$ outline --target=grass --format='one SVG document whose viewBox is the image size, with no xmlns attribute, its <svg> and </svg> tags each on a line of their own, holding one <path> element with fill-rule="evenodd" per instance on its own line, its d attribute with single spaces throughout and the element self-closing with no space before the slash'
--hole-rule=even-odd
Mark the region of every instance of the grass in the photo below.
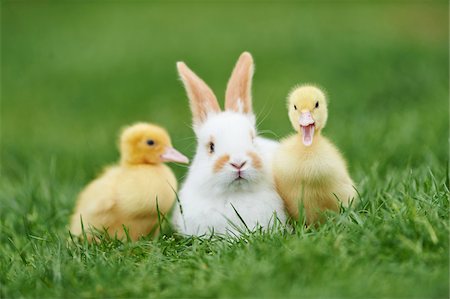
<svg viewBox="0 0 450 299">
<path fill-rule="evenodd" d="M 1 233 L 0 276 L 2 298 L 157 297 L 280 297 L 329 298 L 449 298 L 449 289 L 448 52 L 448 3 L 430 1 L 421 3 L 287 2 L 277 3 L 248 1 L 244 3 L 168 2 L 58 2 L 2 1 L 1 6 L 1 163 L 0 196 Z M 175 147 L 192 157 L 195 147 L 187 101 L 175 71 L 175 61 L 183 59 L 207 81 L 221 98 L 233 64 L 242 50 L 249 50 L 255 56 L 254 105 L 264 136 L 279 138 L 291 132 L 284 103 L 288 90 L 297 83 L 314 82 L 324 87 L 330 98 L 330 116 L 325 134 L 336 143 L 348 160 L 351 172 L 360 193 L 362 203 L 353 210 L 345 210 L 318 228 L 305 229 L 300 223 L 292 233 L 250 233 L 240 240 L 180 238 L 165 223 L 161 237 L 132 243 L 108 239 L 90 245 L 71 241 L 66 227 L 77 193 L 106 165 L 117 159 L 115 140 L 120 127 L 135 121 L 144 120 L 162 124 L 170 130 Z M 171 165 L 181 182 L 187 168 Z"/>
</svg>

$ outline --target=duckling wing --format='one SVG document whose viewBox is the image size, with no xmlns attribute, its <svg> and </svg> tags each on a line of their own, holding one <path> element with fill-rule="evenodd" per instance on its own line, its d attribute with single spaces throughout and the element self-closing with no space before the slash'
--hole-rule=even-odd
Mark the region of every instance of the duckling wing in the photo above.
<svg viewBox="0 0 450 299">
<path fill-rule="evenodd" d="M 124 215 L 130 218 L 141 217 L 145 215 L 157 215 L 157 210 L 163 213 L 169 212 L 175 199 L 175 193 L 177 186 L 175 177 L 170 169 L 164 165 L 158 166 L 145 166 L 135 167 L 121 173 L 119 178 L 120 183 L 117 187 L 117 194 L 120 199 L 117 204 L 117 208 Z"/>
<path fill-rule="evenodd" d="M 72 217 L 71 226 L 71 232 L 74 234 L 79 234 L 82 232 L 81 221 L 82 219 L 85 229 L 91 226 L 98 229 L 107 228 L 114 220 L 116 218 L 115 207 L 117 203 L 116 188 L 119 170 L 114 167 L 106 170 L 103 175 L 91 182 L 80 194 L 77 203 L 75 211 Z"/>
</svg>

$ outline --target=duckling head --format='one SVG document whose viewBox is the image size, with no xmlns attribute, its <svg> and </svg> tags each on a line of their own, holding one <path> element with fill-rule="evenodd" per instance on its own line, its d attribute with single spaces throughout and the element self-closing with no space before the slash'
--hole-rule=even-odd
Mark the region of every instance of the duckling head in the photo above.
<svg viewBox="0 0 450 299">
<path fill-rule="evenodd" d="M 328 115 L 327 108 L 327 103 L 325 95 L 319 88 L 311 85 L 305 85 L 294 88 L 288 96 L 288 108 L 290 121 L 295 130 L 301 135 L 304 146 L 309 146 L 313 143 L 314 134 L 320 134 L 321 130 L 325 127 Z"/>
<path fill-rule="evenodd" d="M 120 137 L 120 141 L 121 163 L 127 165 L 150 164 L 157 164 L 165 162 L 189 163 L 189 159 L 173 148 L 168 134 L 165 129 L 155 125 L 146 123 L 137 123 L 124 129 Z"/>
</svg>

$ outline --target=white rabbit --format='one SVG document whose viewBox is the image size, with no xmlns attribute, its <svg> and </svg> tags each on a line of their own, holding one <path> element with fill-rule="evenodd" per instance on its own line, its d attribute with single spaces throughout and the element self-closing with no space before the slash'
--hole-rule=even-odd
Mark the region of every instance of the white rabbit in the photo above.
<svg viewBox="0 0 450 299">
<path fill-rule="evenodd" d="M 225 111 L 221 111 L 215 95 L 207 85 L 182 62 L 177 63 L 178 72 L 187 92 L 193 117 L 193 127 L 198 140 L 197 150 L 186 179 L 179 193 L 179 202 L 175 206 L 173 217 L 174 227 L 181 233 L 185 235 L 208 236 L 212 233 L 233 235 L 237 236 L 246 229 L 253 230 L 259 226 L 266 229 L 279 221 L 284 224 L 286 220 L 283 202 L 275 190 L 271 167 L 272 154 L 278 147 L 278 143 L 258 136 L 255 126 L 255 117 L 252 111 L 251 88 L 253 72 L 253 59 L 249 53 L 244 52 L 237 62 L 227 86 L 225 104 Z"/>
</svg>

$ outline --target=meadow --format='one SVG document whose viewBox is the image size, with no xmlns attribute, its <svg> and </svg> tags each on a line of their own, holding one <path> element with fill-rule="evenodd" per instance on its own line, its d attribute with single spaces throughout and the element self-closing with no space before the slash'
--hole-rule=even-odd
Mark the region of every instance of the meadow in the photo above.
<svg viewBox="0 0 450 299">
<path fill-rule="evenodd" d="M 109 297 L 158 298 L 198 297 L 339 298 L 449 298 L 449 175 L 448 160 L 449 112 L 448 3 L 435 1 L 395 2 L 260 2 L 104 1 L 57 2 L 1 1 L 1 63 L 0 294 L 0 298 L 86 298 Z M 340 149 L 345 156 L 360 195 L 360 205 L 331 216 L 325 224 L 316 228 L 306 228 L 299 222 L 293 232 L 266 233 L 256 232 L 246 234 L 241 240 L 183 238 L 174 233 L 167 223 L 163 223 L 163 233 L 156 239 L 144 238 L 136 243 L 106 239 L 91 245 L 70 240 L 67 224 L 78 192 L 106 166 L 118 160 L 117 135 L 121 127 L 137 121 L 148 121 L 164 125 L 171 134 L 174 146 L 192 158 L 196 147 L 186 95 L 176 72 L 175 61 L 183 60 L 208 83 L 222 101 L 228 77 L 239 54 L 245 50 L 252 52 L 256 65 L 253 88 L 253 103 L 262 136 L 278 139 L 292 132 L 285 107 L 287 93 L 295 84 L 311 82 L 323 87 L 329 96 L 329 120 L 324 132 Z M 181 182 L 187 167 L 170 165 Z"/>
</svg>

